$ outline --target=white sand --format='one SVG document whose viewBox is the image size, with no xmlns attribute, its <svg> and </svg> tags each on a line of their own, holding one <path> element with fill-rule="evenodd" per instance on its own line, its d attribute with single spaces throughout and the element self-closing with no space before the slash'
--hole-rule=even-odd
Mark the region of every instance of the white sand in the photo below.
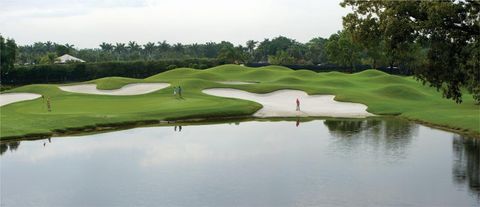
<svg viewBox="0 0 480 207">
<path fill-rule="evenodd" d="M 374 115 L 366 111 L 367 107 L 363 104 L 344 102 L 336 102 L 333 95 L 309 95 L 303 91 L 295 90 L 280 90 L 266 94 L 257 94 L 235 89 L 229 89 L 216 88 L 203 90 L 204 93 L 216 96 L 243 99 L 253 101 L 261 104 L 264 106 L 253 115 L 256 117 L 295 117 L 299 116 L 304 117 L 308 116 L 317 117 L 323 116 L 327 117 L 362 118 Z M 297 97 L 300 101 L 300 105 L 301 111 L 296 111 L 296 101 Z"/>
<path fill-rule="evenodd" d="M 171 84 L 163 83 L 136 83 L 134 84 L 130 84 L 126 85 L 119 89 L 109 90 L 100 90 L 96 88 L 96 84 L 84 84 L 80 85 L 62 86 L 59 87 L 61 90 L 70 92 L 79 93 L 93 94 L 106 95 L 137 95 L 150 93 L 167 87 Z"/>
<path fill-rule="evenodd" d="M 2 106 L 13 103 L 28 100 L 32 100 L 41 97 L 41 95 L 40 94 L 28 93 L 6 93 L 4 94 L 0 94 L 0 106 Z"/>
<path fill-rule="evenodd" d="M 239 85 L 252 84 L 256 84 L 255 82 L 251 82 L 235 81 L 219 81 L 216 83 L 228 84 L 235 85 Z"/>
</svg>

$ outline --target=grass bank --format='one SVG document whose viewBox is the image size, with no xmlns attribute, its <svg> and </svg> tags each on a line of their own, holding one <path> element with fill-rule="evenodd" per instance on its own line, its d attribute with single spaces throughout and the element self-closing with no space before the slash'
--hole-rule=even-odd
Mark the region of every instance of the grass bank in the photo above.
<svg viewBox="0 0 480 207">
<path fill-rule="evenodd" d="M 239 89 L 257 93 L 266 93 L 281 89 L 296 89 L 305 91 L 310 94 L 336 94 L 336 100 L 362 103 L 368 106 L 368 112 L 380 115 L 394 115 L 463 133 L 480 136 L 480 106 L 475 104 L 470 95 L 465 94 L 463 104 L 456 104 L 452 101 L 444 99 L 435 89 L 424 86 L 410 77 L 394 76 L 373 69 L 353 74 L 347 74 L 336 72 L 321 73 L 305 70 L 292 70 L 284 67 L 274 66 L 252 68 L 234 65 L 224 65 L 204 70 L 181 68 L 168 71 L 143 79 L 112 77 L 89 81 L 86 83 L 96 83 L 99 89 L 116 89 L 130 83 L 157 82 L 171 83 L 170 87 L 149 94 L 130 96 L 112 96 L 71 93 L 60 90 L 57 85 L 49 84 L 29 85 L 12 89 L 5 92 L 27 92 L 36 93 L 51 97 L 52 112 L 48 112 L 42 99 L 21 102 L 0 107 L 1 132 L 0 137 L 4 139 L 28 135 L 48 135 L 56 132 L 117 125 L 139 122 L 165 120 L 248 116 L 261 108 L 261 105 L 251 101 L 214 97 L 202 93 L 202 89 L 225 87 Z M 174 98 L 171 87 L 181 85 L 184 90 L 184 99 Z M 218 83 L 218 81 L 234 81 L 257 82 L 257 84 L 233 85 Z"/>
</svg>

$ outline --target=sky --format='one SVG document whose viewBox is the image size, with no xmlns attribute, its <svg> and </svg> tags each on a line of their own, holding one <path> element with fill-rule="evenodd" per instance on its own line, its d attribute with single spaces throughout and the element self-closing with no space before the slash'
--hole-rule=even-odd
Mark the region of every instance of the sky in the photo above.
<svg viewBox="0 0 480 207">
<path fill-rule="evenodd" d="M 242 44 L 251 39 L 260 41 L 266 38 L 273 38 L 281 35 L 295 39 L 300 42 L 306 42 L 315 37 L 328 37 L 342 28 L 342 18 L 349 10 L 339 6 L 340 0 L 102 0 L 0 0 L 0 34 L 13 39 L 20 45 L 30 44 L 40 41 L 50 41 L 62 44 L 73 44 L 77 48 L 97 48 L 103 41 L 108 43 L 135 41 L 141 44 L 151 41 L 156 42 L 165 40 L 171 44 L 179 42 L 183 44 L 227 41 L 237 44 Z"/>
</svg>

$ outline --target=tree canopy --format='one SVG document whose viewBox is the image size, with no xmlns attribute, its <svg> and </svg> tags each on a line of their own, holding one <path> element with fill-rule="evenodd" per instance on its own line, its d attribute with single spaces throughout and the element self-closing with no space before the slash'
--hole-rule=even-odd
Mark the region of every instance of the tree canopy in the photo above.
<svg viewBox="0 0 480 207">
<path fill-rule="evenodd" d="M 480 14 L 480 3 L 472 0 L 462 1 L 370 1 L 344 0 L 340 5 L 344 7 L 352 7 L 352 12 L 343 17 L 344 30 L 350 31 L 356 43 L 362 47 L 375 62 L 379 57 L 379 48 L 385 52 L 384 57 L 390 65 L 405 65 L 414 70 L 415 77 L 427 84 L 441 90 L 446 98 L 453 99 L 459 104 L 462 100 L 462 88 L 466 88 L 473 95 L 476 100 L 480 102 L 480 60 L 479 56 Z"/>
</svg>

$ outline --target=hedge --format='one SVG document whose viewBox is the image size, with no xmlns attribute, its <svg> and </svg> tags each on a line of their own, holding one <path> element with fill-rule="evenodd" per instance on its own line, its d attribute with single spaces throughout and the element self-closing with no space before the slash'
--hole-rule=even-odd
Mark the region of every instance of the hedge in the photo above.
<svg viewBox="0 0 480 207">
<path fill-rule="evenodd" d="M 188 67 L 202 69 L 213 67 L 218 65 L 217 61 L 213 59 L 191 59 L 189 60 L 172 60 L 150 61 L 109 62 L 87 63 L 54 64 L 44 65 L 17 66 L 12 70 L 1 70 L 0 72 L 2 85 L 22 85 L 29 84 L 52 83 L 59 83 L 85 81 L 104 77 L 115 76 L 137 78 L 144 78 L 169 70 L 180 67 Z"/>
</svg>

